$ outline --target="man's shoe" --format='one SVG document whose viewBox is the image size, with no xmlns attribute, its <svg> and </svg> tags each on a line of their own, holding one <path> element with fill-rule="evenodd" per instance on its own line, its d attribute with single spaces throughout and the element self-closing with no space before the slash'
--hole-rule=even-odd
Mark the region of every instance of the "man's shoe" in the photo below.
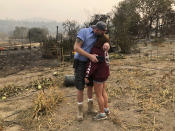
<svg viewBox="0 0 175 131">
<path fill-rule="evenodd" d="M 77 117 L 78 121 L 82 121 L 83 119 L 83 105 L 81 104 L 79 105 L 78 106 L 78 112 Z"/>
<path fill-rule="evenodd" d="M 107 119 L 106 113 L 105 115 L 104 115 L 100 113 L 96 115 L 93 119 L 96 120 L 103 120 Z"/>
</svg>

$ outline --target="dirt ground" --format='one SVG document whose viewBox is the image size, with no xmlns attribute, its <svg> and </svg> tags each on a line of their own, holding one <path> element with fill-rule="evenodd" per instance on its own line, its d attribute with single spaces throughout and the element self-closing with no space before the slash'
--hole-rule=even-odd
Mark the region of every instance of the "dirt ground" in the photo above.
<svg viewBox="0 0 175 131">
<path fill-rule="evenodd" d="M 65 87 L 63 83 L 65 75 L 72 75 L 73 73 L 72 62 L 66 62 L 61 66 L 56 59 L 43 59 L 38 48 L 33 48 L 31 56 L 29 49 L 17 50 L 13 51 L 7 56 L 0 56 L 0 131 L 32 131 L 36 130 L 47 131 L 55 131 L 59 130 L 68 131 L 134 131 L 175 131 L 175 60 L 172 60 L 170 55 L 159 57 L 156 54 L 151 56 L 144 54 L 151 51 L 143 50 L 142 54 L 136 54 L 120 56 L 114 54 L 110 54 L 111 58 L 110 69 L 110 76 L 107 82 L 107 90 L 109 97 L 109 106 L 111 113 L 107 120 L 101 121 L 95 121 L 92 119 L 92 115 L 87 114 L 87 99 L 86 90 L 85 88 L 84 103 L 84 109 L 85 119 L 81 122 L 76 121 L 76 112 L 77 108 L 76 97 L 76 91 L 75 87 Z M 43 79 L 50 79 L 57 83 L 56 87 L 63 95 L 63 100 L 54 107 L 50 114 L 41 116 L 37 118 L 32 118 L 36 97 L 43 91 L 33 87 L 33 83 L 39 82 Z M 169 47 L 165 45 L 160 47 L 169 52 Z M 98 110 L 98 106 L 94 95 L 95 108 Z M 50 91 L 47 88 L 45 92 Z"/>
</svg>

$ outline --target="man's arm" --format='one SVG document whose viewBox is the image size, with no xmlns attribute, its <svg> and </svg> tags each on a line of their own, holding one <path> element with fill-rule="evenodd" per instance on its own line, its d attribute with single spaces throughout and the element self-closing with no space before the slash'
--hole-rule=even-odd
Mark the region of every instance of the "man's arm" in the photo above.
<svg viewBox="0 0 175 131">
<path fill-rule="evenodd" d="M 83 50 L 81 47 L 83 45 L 83 41 L 81 39 L 77 38 L 76 39 L 74 46 L 74 50 L 80 54 L 90 59 L 91 61 L 97 63 L 95 62 L 99 62 L 98 61 L 95 54 L 91 54 Z"/>
</svg>

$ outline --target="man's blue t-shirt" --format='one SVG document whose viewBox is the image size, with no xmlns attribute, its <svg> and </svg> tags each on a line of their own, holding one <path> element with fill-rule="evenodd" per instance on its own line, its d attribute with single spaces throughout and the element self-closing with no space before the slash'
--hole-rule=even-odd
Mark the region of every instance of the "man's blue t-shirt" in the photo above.
<svg viewBox="0 0 175 131">
<path fill-rule="evenodd" d="M 90 53 L 91 49 L 96 41 L 96 37 L 93 31 L 92 27 L 88 27 L 90 28 L 82 28 L 79 32 L 78 31 L 77 38 L 80 38 L 83 42 L 83 44 L 81 48 L 87 52 Z M 74 57 L 74 59 L 77 59 L 81 61 L 86 61 L 89 59 L 87 58 L 84 56 L 83 56 L 77 52 L 76 53 Z"/>
</svg>

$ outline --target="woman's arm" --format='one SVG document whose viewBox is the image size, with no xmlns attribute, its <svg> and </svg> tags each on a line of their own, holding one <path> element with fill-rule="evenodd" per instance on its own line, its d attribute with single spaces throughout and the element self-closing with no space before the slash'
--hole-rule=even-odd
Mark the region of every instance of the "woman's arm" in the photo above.
<svg viewBox="0 0 175 131">
<path fill-rule="evenodd" d="M 99 63 L 95 63 L 90 61 L 88 64 L 87 68 L 86 69 L 86 73 L 85 77 L 88 78 L 92 75 L 97 68 L 98 64 Z"/>
</svg>

